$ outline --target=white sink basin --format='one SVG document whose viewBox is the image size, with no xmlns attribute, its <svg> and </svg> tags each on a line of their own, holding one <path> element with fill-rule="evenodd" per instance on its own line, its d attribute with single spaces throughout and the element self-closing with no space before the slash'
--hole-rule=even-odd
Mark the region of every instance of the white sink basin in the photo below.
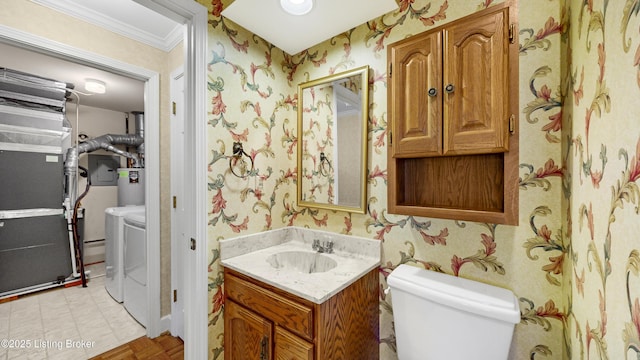
<svg viewBox="0 0 640 360">
<path fill-rule="evenodd" d="M 359 278 L 380 265 L 381 241 L 354 236 L 289 226 L 278 229 L 246 235 L 220 241 L 220 260 L 224 267 L 320 305 L 347 287 Z M 317 253 L 312 250 L 313 241 L 317 239 L 321 242 L 330 241 L 334 243 L 333 253 Z"/>
<path fill-rule="evenodd" d="M 317 273 L 329 271 L 337 266 L 337 262 L 333 259 L 325 255 L 316 252 L 300 251 L 283 251 L 269 256 L 266 260 L 273 268 L 280 269 L 292 270 L 303 273 Z"/>
</svg>

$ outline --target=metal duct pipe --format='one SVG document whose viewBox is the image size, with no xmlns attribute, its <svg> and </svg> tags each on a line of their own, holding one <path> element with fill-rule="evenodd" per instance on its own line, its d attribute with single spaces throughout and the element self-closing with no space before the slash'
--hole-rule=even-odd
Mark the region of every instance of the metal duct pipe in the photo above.
<svg viewBox="0 0 640 360">
<path fill-rule="evenodd" d="M 69 148 L 67 151 L 64 167 L 65 183 L 65 198 L 69 198 L 71 206 L 74 206 L 77 195 L 77 188 L 76 173 L 80 154 L 85 153 L 92 152 L 99 149 L 103 149 L 134 160 L 134 167 L 142 167 L 142 159 L 135 154 L 118 149 L 113 145 L 125 145 L 139 147 L 144 143 L 144 139 L 137 135 L 121 135 L 107 134 L 84 142 L 75 147 Z"/>
<path fill-rule="evenodd" d="M 102 149 L 119 154 L 119 155 L 131 158 L 137 158 L 137 156 L 131 153 L 117 149 L 114 145 L 122 145 L 138 147 L 144 143 L 144 138 L 136 135 L 122 135 L 106 134 L 96 138 L 88 140 L 78 145 L 78 154 L 95 151 L 95 150 Z"/>
<path fill-rule="evenodd" d="M 135 130 L 135 135 L 129 134 L 120 135 L 116 134 L 106 134 L 86 141 L 68 149 L 64 166 L 65 184 L 65 199 L 69 198 L 71 206 L 75 206 L 75 202 L 77 197 L 77 171 L 79 158 L 79 154 L 91 152 L 99 149 L 103 149 L 131 159 L 134 167 L 144 167 L 144 113 L 140 112 L 134 111 L 136 132 Z M 133 153 L 116 148 L 114 145 L 122 145 L 136 147 L 137 155 Z"/>
<path fill-rule="evenodd" d="M 135 122 L 135 135 L 140 138 L 144 140 L 144 112 L 134 111 L 133 111 Z M 144 142 L 142 142 L 142 143 L 138 145 L 136 152 L 141 155 L 141 158 L 144 158 L 144 152 L 145 154 L 144 146 Z"/>
</svg>

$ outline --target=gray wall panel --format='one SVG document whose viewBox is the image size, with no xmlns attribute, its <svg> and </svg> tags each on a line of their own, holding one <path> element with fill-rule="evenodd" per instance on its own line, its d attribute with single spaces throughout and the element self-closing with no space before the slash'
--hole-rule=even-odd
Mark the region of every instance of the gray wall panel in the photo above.
<svg viewBox="0 0 640 360">
<path fill-rule="evenodd" d="M 0 210 L 8 210 L 42 208 L 61 208 L 63 200 L 63 167 L 62 154 L 49 154 L 0 150 Z"/>
<path fill-rule="evenodd" d="M 25 218 L 0 220 L 0 294 L 27 287 L 46 283 L 55 282 L 58 276 L 68 277 L 72 272 L 68 235 L 66 228 L 66 220 L 61 216 L 44 216 Z"/>
</svg>

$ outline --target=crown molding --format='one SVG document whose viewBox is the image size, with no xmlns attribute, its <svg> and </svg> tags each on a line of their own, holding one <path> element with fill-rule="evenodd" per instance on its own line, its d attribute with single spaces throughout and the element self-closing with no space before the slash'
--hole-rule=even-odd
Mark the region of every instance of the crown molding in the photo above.
<svg viewBox="0 0 640 360">
<path fill-rule="evenodd" d="M 76 2 L 69 0 L 30 0 L 33 2 L 51 9 L 79 19 L 118 34 L 161 50 L 167 52 L 171 50 L 183 40 L 183 25 L 176 23 L 175 27 L 165 36 L 161 36 L 106 15 L 90 8 L 81 5 Z M 142 16 L 139 18 L 146 18 Z"/>
</svg>

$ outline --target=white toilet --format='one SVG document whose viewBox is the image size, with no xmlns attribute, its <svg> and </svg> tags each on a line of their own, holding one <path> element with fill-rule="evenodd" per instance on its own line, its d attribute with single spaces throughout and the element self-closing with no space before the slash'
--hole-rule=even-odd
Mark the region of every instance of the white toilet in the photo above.
<svg viewBox="0 0 640 360">
<path fill-rule="evenodd" d="M 511 291 L 482 283 L 402 264 L 392 271 L 387 280 L 392 296 L 392 304 L 395 327 L 397 350 L 399 360 L 499 360 L 508 358 L 514 327 L 520 320 L 518 300 Z"/>
</svg>

